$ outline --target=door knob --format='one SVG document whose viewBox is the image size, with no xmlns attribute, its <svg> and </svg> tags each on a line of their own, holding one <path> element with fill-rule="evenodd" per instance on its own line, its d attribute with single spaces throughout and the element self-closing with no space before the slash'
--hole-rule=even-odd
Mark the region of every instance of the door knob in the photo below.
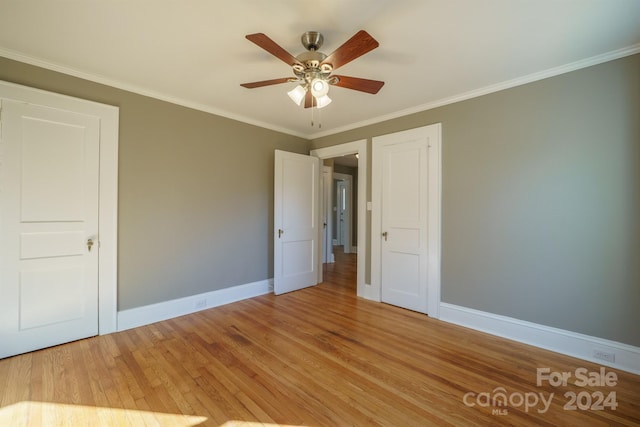
<svg viewBox="0 0 640 427">
<path fill-rule="evenodd" d="M 383 238 L 384 236 L 385 241 L 387 241 L 388 233 L 387 231 L 386 231 L 382 233 Z"/>
<path fill-rule="evenodd" d="M 91 252 L 92 247 L 94 243 L 92 239 L 90 239 L 92 238 L 88 239 L 87 243 L 88 251 Z"/>
<path fill-rule="evenodd" d="M 282 238 L 281 237 L 284 231 L 281 229 L 279 229 L 278 232 L 278 238 Z"/>
</svg>

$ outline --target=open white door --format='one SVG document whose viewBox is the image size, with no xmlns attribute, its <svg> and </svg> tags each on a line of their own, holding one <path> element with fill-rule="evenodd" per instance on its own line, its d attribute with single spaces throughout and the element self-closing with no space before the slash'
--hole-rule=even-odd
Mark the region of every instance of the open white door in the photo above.
<svg viewBox="0 0 640 427">
<path fill-rule="evenodd" d="M 319 198 L 320 163 L 319 158 L 276 150 L 275 154 L 274 213 L 274 291 L 276 295 L 312 286 L 318 283 L 318 268 L 320 245 L 319 239 L 320 213 L 318 204 Z"/>
<path fill-rule="evenodd" d="M 15 101 L 2 100 L 2 131 L 3 159 L 0 178 L 3 187 L 0 196 L 1 216 L 0 229 L 0 358 L 91 336 L 98 334 L 98 257 L 99 251 L 98 226 L 100 122 L 98 117 Z"/>
</svg>

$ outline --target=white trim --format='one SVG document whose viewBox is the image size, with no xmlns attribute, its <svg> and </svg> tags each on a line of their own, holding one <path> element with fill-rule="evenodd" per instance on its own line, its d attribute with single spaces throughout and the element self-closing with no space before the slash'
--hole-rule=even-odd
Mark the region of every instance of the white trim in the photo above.
<svg viewBox="0 0 640 427">
<path fill-rule="evenodd" d="M 323 262 L 330 263 L 334 263 L 334 255 L 332 250 L 332 246 L 333 241 L 331 237 L 333 235 L 332 230 L 333 225 L 331 220 L 333 211 L 331 207 L 332 194 L 333 170 L 332 166 L 324 166 L 323 164 L 322 169 L 323 173 L 322 177 L 321 206 L 325 209 L 322 213 L 323 221 L 322 239 L 323 257 L 322 255 Z M 323 278 L 322 267 L 319 272 L 319 278 L 321 282 Z"/>
<path fill-rule="evenodd" d="M 357 237 L 358 245 L 364 244 L 368 237 L 367 233 L 366 222 L 367 206 L 366 202 L 367 188 L 367 139 L 312 150 L 310 154 L 321 159 L 327 159 L 347 155 L 358 154 L 358 214 Z M 365 251 L 357 251 L 357 296 L 365 298 L 372 299 L 371 286 L 365 283 Z"/>
<path fill-rule="evenodd" d="M 640 348 L 617 342 L 542 325 L 504 316 L 446 303 L 441 303 L 440 312 L 440 320 L 538 347 L 581 359 L 594 363 L 615 368 L 636 374 L 640 374 Z M 616 354 L 614 363 L 592 357 L 596 350 Z"/>
<path fill-rule="evenodd" d="M 441 290 L 441 218 L 442 196 L 442 125 L 438 123 L 428 127 L 433 129 L 434 137 L 429 137 L 428 154 L 428 262 L 428 297 L 427 312 L 430 317 L 438 319 L 440 314 Z"/>
<path fill-rule="evenodd" d="M 121 331 L 162 321 L 189 314 L 211 308 L 270 293 L 273 288 L 273 280 L 269 279 L 195 295 L 130 309 L 118 312 L 118 331 Z"/>
<path fill-rule="evenodd" d="M 640 44 L 636 44 L 631 46 L 549 69 L 484 87 L 420 105 L 381 116 L 306 136 L 311 139 L 315 139 L 343 132 L 390 120 L 425 111 L 451 104 L 534 82 L 614 60 L 640 53 Z"/>
<path fill-rule="evenodd" d="M 424 133 L 428 139 L 428 225 L 428 247 L 427 314 L 433 318 L 439 318 L 441 295 L 441 211 L 442 189 L 441 175 L 442 130 L 442 123 L 438 123 L 430 125 L 398 132 L 390 135 L 412 135 L 418 133 Z M 376 155 L 376 145 L 386 136 L 378 136 L 373 138 L 372 145 L 372 202 L 371 225 L 371 236 L 378 236 L 371 239 L 371 292 L 375 295 L 372 299 L 381 302 L 381 241 L 379 237 L 382 232 L 382 217 L 381 213 L 382 195 L 382 172 L 380 163 L 381 159 Z"/>
<path fill-rule="evenodd" d="M 119 107 L 107 105 L 7 82 L 0 81 L 0 98 L 8 99 L 72 111 L 95 116 L 100 120 L 100 152 L 99 237 L 99 334 L 103 335 L 117 330 L 117 228 L 118 194 L 118 151 Z"/>
</svg>

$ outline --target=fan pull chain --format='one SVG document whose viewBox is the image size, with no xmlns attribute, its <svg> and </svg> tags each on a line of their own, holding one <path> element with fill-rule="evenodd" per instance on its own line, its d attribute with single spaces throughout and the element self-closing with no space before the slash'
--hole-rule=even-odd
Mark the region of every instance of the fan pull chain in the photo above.
<svg viewBox="0 0 640 427">
<path fill-rule="evenodd" d="M 318 110 L 318 128 L 320 129 L 322 128 L 321 117 L 321 113 L 320 109 L 317 108 L 312 105 L 311 110 L 311 117 L 312 115 L 311 122 L 311 127 L 314 127 L 315 123 L 314 122 L 314 109 Z"/>
</svg>

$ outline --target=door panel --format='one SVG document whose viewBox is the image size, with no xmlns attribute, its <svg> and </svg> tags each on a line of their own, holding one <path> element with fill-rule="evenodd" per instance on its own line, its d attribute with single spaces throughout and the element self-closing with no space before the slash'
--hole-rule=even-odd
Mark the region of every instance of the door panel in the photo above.
<svg viewBox="0 0 640 427">
<path fill-rule="evenodd" d="M 4 161 L 1 173 L 3 190 L 0 194 L 0 234 L 2 238 L 0 250 L 0 358 L 98 334 L 98 251 L 99 119 L 95 117 L 31 104 L 3 100 L 3 126 L 2 143 Z M 87 244 L 88 239 L 96 240 L 96 244 L 90 248 Z"/>
<path fill-rule="evenodd" d="M 386 296 L 382 301 L 394 303 L 394 294 L 416 296 L 420 296 L 420 262 L 419 255 L 391 250 L 387 251 L 383 279 L 386 286 Z M 398 280 L 401 276 L 402 280 Z"/>
<path fill-rule="evenodd" d="M 84 232 L 79 231 L 70 231 L 66 232 L 44 232 L 22 233 L 20 237 L 20 258 L 24 260 L 36 258 L 57 257 L 83 255 L 86 249 Z"/>
<path fill-rule="evenodd" d="M 287 261 L 283 263 L 283 277 L 307 273 L 313 271 L 315 262 L 313 258 L 314 254 L 314 240 L 306 240 L 299 241 L 286 241 L 282 243 L 283 259 Z"/>
<path fill-rule="evenodd" d="M 81 264 L 70 262 L 62 262 L 68 266 L 62 266 L 57 262 L 41 263 L 36 267 L 32 266 L 30 270 L 20 272 L 19 330 L 23 331 L 62 322 L 68 322 L 84 318 L 85 312 L 85 302 L 83 296 L 84 272 Z M 59 297 L 64 294 L 64 298 Z"/>
<path fill-rule="evenodd" d="M 279 294 L 314 285 L 318 283 L 319 239 L 318 229 L 320 220 L 319 203 L 319 160 L 313 157 L 276 150 L 275 155 L 274 216 L 274 293 Z"/>
<path fill-rule="evenodd" d="M 85 174 L 84 128 L 68 123 L 54 122 L 40 118 L 23 116 L 21 120 L 22 128 L 21 155 L 21 222 L 83 221 L 84 217 L 84 184 Z"/>
<path fill-rule="evenodd" d="M 383 179 L 387 184 L 384 188 L 386 195 L 385 211 L 389 222 L 399 226 L 408 226 L 414 229 L 420 224 L 422 212 L 420 208 L 421 192 L 425 184 L 420 182 L 421 162 L 421 150 L 419 146 L 413 147 L 394 147 L 386 149 L 387 157 L 383 171 Z"/>
</svg>

